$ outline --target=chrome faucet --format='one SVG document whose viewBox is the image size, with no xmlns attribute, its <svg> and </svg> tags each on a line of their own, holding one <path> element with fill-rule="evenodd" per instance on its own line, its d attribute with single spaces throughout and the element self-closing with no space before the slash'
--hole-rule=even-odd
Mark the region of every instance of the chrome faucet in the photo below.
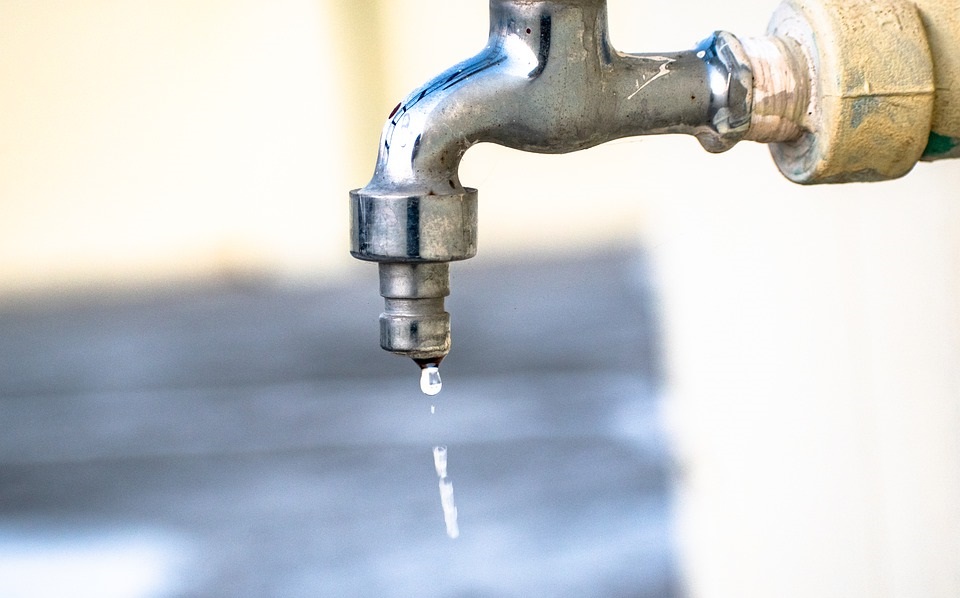
<svg viewBox="0 0 960 598">
<path fill-rule="evenodd" d="M 475 143 L 491 142 L 522 150 L 543 153 L 566 153 L 627 136 L 674 133 L 693 134 L 709 152 L 722 152 L 744 139 L 775 143 L 786 156 L 794 145 L 809 142 L 812 99 L 810 55 L 793 36 L 772 36 L 741 40 L 727 32 L 717 32 L 689 51 L 626 55 L 612 48 L 608 36 L 606 0 L 490 0 L 490 40 L 480 54 L 451 68 L 415 91 L 393 109 L 383 129 L 375 172 L 367 186 L 351 192 L 351 252 L 354 257 L 379 263 L 380 291 L 386 306 L 379 323 L 382 348 L 412 358 L 422 365 L 438 363 L 450 351 L 450 319 L 443 302 L 449 291 L 449 262 L 473 257 L 477 249 L 477 190 L 462 186 L 457 170 L 463 154 Z"/>
</svg>

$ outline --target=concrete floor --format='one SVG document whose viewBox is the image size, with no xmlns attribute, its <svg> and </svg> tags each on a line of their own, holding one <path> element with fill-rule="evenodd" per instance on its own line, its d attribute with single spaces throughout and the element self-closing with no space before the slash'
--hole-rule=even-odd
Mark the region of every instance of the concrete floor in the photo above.
<svg viewBox="0 0 960 598">
<path fill-rule="evenodd" d="M 0 313 L 0 596 L 235 597 L 364 596 L 491 597 L 524 596 L 668 597 L 679 595 L 670 536 L 670 463 L 658 422 L 658 342 L 648 275 L 638 252 L 618 248 L 574 258 L 492 264 L 479 259 L 454 266 L 449 310 L 453 316 L 454 350 L 443 365 L 444 389 L 435 399 L 420 394 L 416 367 L 377 348 L 377 317 L 380 307 L 374 266 L 357 264 L 358 282 L 335 288 L 298 288 L 251 280 L 127 295 L 81 295 L 5 304 Z M 446 444 L 462 534 L 454 541 L 445 535 L 431 448 Z"/>
</svg>

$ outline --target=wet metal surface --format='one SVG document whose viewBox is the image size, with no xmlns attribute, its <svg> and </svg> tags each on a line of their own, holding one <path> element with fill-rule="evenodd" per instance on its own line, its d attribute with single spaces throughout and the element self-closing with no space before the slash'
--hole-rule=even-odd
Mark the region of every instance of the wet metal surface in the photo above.
<svg viewBox="0 0 960 598">
<path fill-rule="evenodd" d="M 0 307 L 0 594 L 7 596 L 471 596 L 677 596 L 669 519 L 669 462 L 657 421 L 656 331 L 641 256 L 621 250 L 541 263 L 454 265 L 455 293 L 448 302 L 458 340 L 443 367 L 444 389 L 436 398 L 420 394 L 417 366 L 377 348 L 379 297 L 368 288 L 376 270 L 358 265 L 361 281 L 337 288 L 288 288 L 264 282 L 169 290 L 136 296 L 78 297 Z M 453 541 L 445 534 L 432 453 L 435 444 L 448 446 L 449 478 L 455 486 L 461 536 Z"/>
</svg>

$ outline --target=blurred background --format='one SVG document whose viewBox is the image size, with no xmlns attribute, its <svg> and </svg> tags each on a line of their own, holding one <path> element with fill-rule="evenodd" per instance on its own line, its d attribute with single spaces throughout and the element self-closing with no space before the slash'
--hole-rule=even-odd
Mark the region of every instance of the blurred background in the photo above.
<svg viewBox="0 0 960 598">
<path fill-rule="evenodd" d="M 531 155 L 482 144 L 465 155 L 460 179 L 480 190 L 480 254 L 452 268 L 454 341 L 435 415 L 417 388 L 415 367 L 377 349 L 377 269 L 348 257 L 346 192 L 369 180 L 382 120 L 409 90 L 485 45 L 488 6 L 481 0 L 312 0 L 161 2 L 3 0 L 0 7 L 0 590 L 3 596 L 904 596 L 960 596 L 960 164 L 922 164 L 901 181 L 802 189 L 781 178 L 763 146 L 746 143 L 716 157 L 685 136 L 631 139 L 564 156 Z M 718 28 L 746 36 L 762 33 L 775 1 L 608 2 L 612 41 L 622 51 L 684 50 Z M 463 533 L 455 542 L 445 537 L 430 450 L 447 443 Z"/>
</svg>

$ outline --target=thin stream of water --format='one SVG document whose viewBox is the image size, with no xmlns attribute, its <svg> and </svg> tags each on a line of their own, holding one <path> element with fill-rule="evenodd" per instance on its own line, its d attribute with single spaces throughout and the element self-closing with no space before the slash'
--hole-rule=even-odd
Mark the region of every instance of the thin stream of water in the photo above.
<svg viewBox="0 0 960 598">
<path fill-rule="evenodd" d="M 457 518 L 457 509 L 455 505 L 452 482 L 447 478 L 447 448 L 444 446 L 435 446 L 433 450 L 434 462 L 436 471 L 439 478 L 439 488 L 441 503 L 447 534 L 451 539 L 455 539 L 460 535 Z"/>
<path fill-rule="evenodd" d="M 455 505 L 452 482 L 447 478 L 447 448 L 441 445 L 433 446 L 434 465 L 439 479 L 439 488 L 441 503 L 447 534 L 451 539 L 456 539 L 459 535 L 459 529 L 457 519 L 457 509 Z M 421 367 L 420 387 L 423 393 L 429 396 L 436 396 L 442 390 L 442 382 L 437 363 L 418 363 Z M 432 415 L 436 413 L 436 405 L 431 403 L 430 410 Z"/>
</svg>

